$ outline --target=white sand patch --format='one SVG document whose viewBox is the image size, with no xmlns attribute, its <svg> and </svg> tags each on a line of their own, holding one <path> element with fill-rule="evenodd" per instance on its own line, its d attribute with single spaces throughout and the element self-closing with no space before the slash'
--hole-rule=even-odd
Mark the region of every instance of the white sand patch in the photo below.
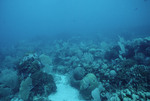
<svg viewBox="0 0 150 101">
<path fill-rule="evenodd" d="M 84 100 L 79 99 L 79 91 L 76 89 L 70 86 L 68 83 L 67 77 L 63 75 L 59 75 L 59 76 L 61 79 L 60 78 L 58 82 L 58 80 L 56 81 L 57 91 L 56 93 L 50 95 L 48 98 L 53 101 L 86 101 Z"/>
</svg>

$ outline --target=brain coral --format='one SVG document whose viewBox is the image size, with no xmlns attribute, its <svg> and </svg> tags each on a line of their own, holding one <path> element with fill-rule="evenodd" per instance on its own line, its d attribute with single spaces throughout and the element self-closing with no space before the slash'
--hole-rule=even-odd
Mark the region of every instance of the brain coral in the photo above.
<svg viewBox="0 0 150 101">
<path fill-rule="evenodd" d="M 98 82 L 96 77 L 93 73 L 89 73 L 81 80 L 80 87 L 80 92 L 82 96 L 86 99 L 91 99 L 91 93 L 97 86 L 98 88 Z"/>
</svg>

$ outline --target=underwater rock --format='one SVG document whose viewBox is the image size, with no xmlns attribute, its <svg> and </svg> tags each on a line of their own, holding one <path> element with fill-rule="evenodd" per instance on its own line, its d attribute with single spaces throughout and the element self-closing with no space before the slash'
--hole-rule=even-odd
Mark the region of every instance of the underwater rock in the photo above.
<svg viewBox="0 0 150 101">
<path fill-rule="evenodd" d="M 38 61 L 38 57 L 37 54 L 28 54 L 28 55 L 24 57 L 17 67 L 17 68 L 19 74 L 25 76 L 22 78 L 25 78 L 29 76 L 29 74 L 32 74 L 39 71 L 42 67 L 42 66 L 39 60 Z"/>
<path fill-rule="evenodd" d="M 115 77 L 117 74 L 115 70 L 111 70 L 109 73 L 111 77 Z"/>
<path fill-rule="evenodd" d="M 94 89 L 98 87 L 98 83 L 97 79 L 95 75 L 91 73 L 87 74 L 81 81 L 80 86 L 80 92 L 83 97 L 84 98 L 88 100 L 91 99 L 91 93 Z"/>
<path fill-rule="evenodd" d="M 76 80 L 80 80 L 84 77 L 85 73 L 85 69 L 81 67 L 79 67 L 75 68 L 75 70 L 73 71 L 73 75 Z"/>
<path fill-rule="evenodd" d="M 19 64 L 21 65 L 22 64 L 27 61 L 31 60 L 32 61 L 37 59 L 38 57 L 36 53 L 32 54 L 33 53 L 30 53 L 25 56 L 23 58 L 20 62 Z"/>
<path fill-rule="evenodd" d="M 78 89 L 80 88 L 80 82 L 83 78 L 85 74 L 85 69 L 80 67 L 79 67 L 75 68 L 75 70 L 73 72 L 73 76 L 72 74 L 70 80 L 71 86 L 72 86 Z"/>
<path fill-rule="evenodd" d="M 54 81 L 53 76 L 50 74 L 44 73 L 41 71 L 39 71 L 31 75 L 33 87 L 31 91 L 32 91 L 32 95 L 39 95 L 37 94 L 42 95 L 48 96 L 47 95 L 51 94 L 51 93 L 56 91 L 56 85 Z"/>
<path fill-rule="evenodd" d="M 70 78 L 70 82 L 71 86 L 76 88 L 79 89 L 80 88 L 80 84 L 81 80 L 76 80 L 72 75 Z"/>
</svg>

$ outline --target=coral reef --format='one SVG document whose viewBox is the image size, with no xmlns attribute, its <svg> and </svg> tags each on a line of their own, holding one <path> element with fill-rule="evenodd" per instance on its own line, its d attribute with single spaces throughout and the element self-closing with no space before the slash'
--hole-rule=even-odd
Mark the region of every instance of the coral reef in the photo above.
<svg viewBox="0 0 150 101">
<path fill-rule="evenodd" d="M 56 86 L 52 75 L 50 74 L 49 74 L 42 72 L 42 65 L 40 61 L 39 60 L 38 56 L 35 54 L 30 54 L 26 56 L 25 56 L 21 62 L 19 64 L 17 68 L 21 78 L 19 79 L 23 81 L 21 82 L 20 86 L 20 93 L 19 93 L 22 99 L 26 101 L 32 101 L 34 96 L 40 95 L 41 96 L 47 96 L 53 92 L 57 91 L 56 90 Z"/>
<path fill-rule="evenodd" d="M 20 59 L 16 66 L 16 60 L 18 60 L 18 56 L 14 52 L 14 55 L 0 53 L 3 55 L 0 62 L 1 62 L 0 66 L 2 67 L 0 74 L 0 95 L 1 99 L 10 99 L 15 96 L 17 96 L 18 91 L 23 97 L 19 97 L 25 100 L 32 101 L 39 99 L 47 100 L 47 96 L 52 93 L 58 91 L 56 90 L 55 79 L 52 77 L 58 74 L 64 75 L 68 77 L 68 81 L 72 87 L 76 88 L 80 93 L 84 99 L 93 100 L 99 99 L 102 101 L 135 101 L 139 100 L 144 101 L 150 100 L 150 37 L 144 38 L 140 38 L 128 41 L 127 41 L 122 38 L 120 36 L 118 42 L 107 42 L 101 41 L 101 42 L 85 40 L 74 41 L 74 39 L 65 40 L 56 40 L 53 42 L 45 44 L 40 42 L 37 44 L 24 43 L 24 47 L 23 45 L 19 46 L 19 43 L 16 47 L 16 53 L 18 53 Z M 24 56 L 25 52 L 22 48 L 26 48 L 29 44 L 31 49 L 26 50 L 27 53 L 30 50 L 36 50 L 36 53 L 30 53 Z M 7 65 L 9 69 L 3 70 Z M 28 90 L 23 93 L 24 89 Z M 22 54 L 18 51 L 21 50 Z M 27 92 L 29 94 L 23 94 Z M 24 57 L 21 59 L 20 57 Z M 13 69 L 9 68 L 12 67 Z"/>
</svg>

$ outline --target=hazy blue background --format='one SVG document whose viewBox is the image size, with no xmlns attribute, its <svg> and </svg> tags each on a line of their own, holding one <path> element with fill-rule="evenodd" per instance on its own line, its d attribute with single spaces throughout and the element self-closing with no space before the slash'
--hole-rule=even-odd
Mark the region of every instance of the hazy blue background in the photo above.
<svg viewBox="0 0 150 101">
<path fill-rule="evenodd" d="M 44 36 L 59 37 L 66 37 L 76 35 L 83 35 L 105 37 L 111 36 L 112 34 L 116 34 L 120 33 L 125 34 L 135 35 L 135 33 L 141 35 L 149 34 L 150 30 L 150 1 L 138 0 L 0 0 L 0 38 L 1 42 L 3 41 L 8 42 L 20 39 L 35 37 L 41 36 L 46 37 Z"/>
</svg>

